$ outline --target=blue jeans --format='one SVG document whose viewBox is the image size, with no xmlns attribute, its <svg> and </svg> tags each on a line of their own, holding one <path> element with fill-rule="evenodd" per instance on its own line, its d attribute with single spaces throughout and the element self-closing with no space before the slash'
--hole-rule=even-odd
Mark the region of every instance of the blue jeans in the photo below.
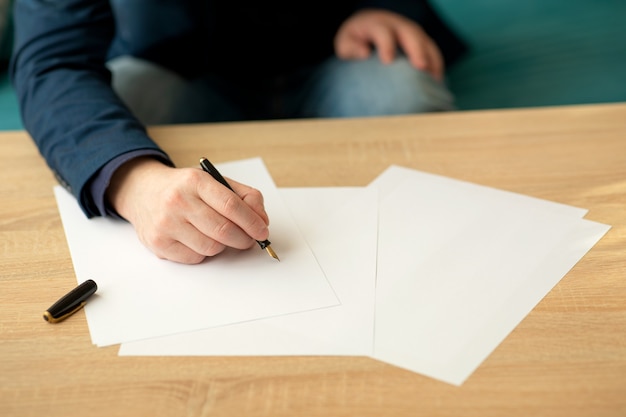
<svg viewBox="0 0 626 417">
<path fill-rule="evenodd" d="M 147 125 L 185 123 L 294 118 L 310 118 L 355 117 L 406 114 L 434 111 L 453 110 L 453 97 L 444 84 L 435 80 L 428 74 L 413 68 L 405 57 L 399 56 L 391 65 L 382 65 L 376 55 L 365 61 L 349 61 L 332 58 L 316 67 L 301 70 L 287 76 L 267 78 L 253 76 L 236 78 L 228 76 L 208 75 L 190 81 L 158 65 L 132 57 L 124 56 L 115 59 L 107 63 L 113 75 L 113 88 L 140 121 Z"/>
</svg>

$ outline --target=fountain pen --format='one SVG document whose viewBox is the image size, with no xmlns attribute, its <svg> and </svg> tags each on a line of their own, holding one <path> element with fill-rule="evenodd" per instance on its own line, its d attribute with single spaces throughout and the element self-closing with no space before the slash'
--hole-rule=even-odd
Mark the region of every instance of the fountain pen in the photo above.
<svg viewBox="0 0 626 417">
<path fill-rule="evenodd" d="M 209 160 L 203 157 L 204 158 L 200 158 L 200 165 L 203 170 L 209 174 L 216 180 L 229 189 L 234 192 L 236 192 L 233 189 L 219 172 L 213 165 Z M 277 255 L 271 247 L 271 243 L 270 240 L 258 241 L 257 242 L 262 249 L 266 250 L 268 254 L 276 260 L 280 261 Z"/>
</svg>

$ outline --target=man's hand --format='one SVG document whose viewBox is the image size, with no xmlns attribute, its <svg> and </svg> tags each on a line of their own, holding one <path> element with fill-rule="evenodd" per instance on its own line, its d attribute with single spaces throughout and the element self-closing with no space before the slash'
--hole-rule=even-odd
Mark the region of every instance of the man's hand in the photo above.
<svg viewBox="0 0 626 417">
<path fill-rule="evenodd" d="M 334 41 L 335 51 L 338 57 L 344 59 L 365 59 L 369 57 L 373 46 L 377 51 L 381 62 L 388 64 L 393 61 L 397 48 L 401 49 L 415 68 L 428 72 L 437 80 L 441 80 L 443 76 L 444 66 L 441 54 L 437 46 L 434 42 L 417 23 L 396 13 L 377 9 L 368 9 L 357 12 L 345 21 L 338 30 Z"/>
<path fill-rule="evenodd" d="M 151 158 L 138 158 L 125 164 L 116 171 L 107 192 L 107 198 L 116 211 L 133 225 L 140 240 L 159 257 L 177 262 L 192 264 L 201 262 L 205 257 L 216 255 L 228 247 L 246 249 L 255 244 L 255 240 L 263 241 L 268 238 L 268 217 L 264 209 L 262 196 L 259 191 L 228 179 L 237 195 L 201 170 L 192 168 L 170 168 Z"/>
</svg>

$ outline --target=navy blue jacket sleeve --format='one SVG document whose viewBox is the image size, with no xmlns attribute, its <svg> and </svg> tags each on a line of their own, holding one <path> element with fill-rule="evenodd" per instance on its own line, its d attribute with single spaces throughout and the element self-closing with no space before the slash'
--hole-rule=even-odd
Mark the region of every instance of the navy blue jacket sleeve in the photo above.
<svg viewBox="0 0 626 417">
<path fill-rule="evenodd" d="M 14 8 L 15 30 L 15 45 L 10 70 L 10 74 L 17 94 L 24 126 L 36 143 L 43 156 L 59 181 L 75 195 L 86 215 L 90 217 L 100 214 L 89 192 L 89 181 L 107 163 L 120 155 L 142 149 L 162 151 L 148 136 L 144 128 L 132 115 L 115 94 L 110 85 L 110 75 L 105 65 L 106 56 L 114 34 L 115 26 L 108 0 L 17 0 Z"/>
</svg>

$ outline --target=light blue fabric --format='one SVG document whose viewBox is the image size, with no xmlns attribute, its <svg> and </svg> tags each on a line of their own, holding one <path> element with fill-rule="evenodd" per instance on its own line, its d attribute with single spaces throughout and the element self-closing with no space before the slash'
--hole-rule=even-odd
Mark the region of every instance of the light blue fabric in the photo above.
<svg viewBox="0 0 626 417">
<path fill-rule="evenodd" d="M 300 117 L 352 117 L 407 114 L 422 112 L 454 110 L 453 97 L 443 83 L 435 81 L 428 73 L 414 69 L 404 56 L 397 57 L 390 65 L 383 65 L 375 54 L 369 59 L 362 61 L 345 61 L 332 58 L 319 68 L 305 87 L 307 96 L 302 99 Z"/>
<path fill-rule="evenodd" d="M 383 65 L 375 55 L 365 61 L 346 61 L 333 58 L 313 70 L 298 72 L 292 76 L 256 80 L 219 77 L 212 75 L 188 82 L 169 70 L 131 56 L 113 59 L 108 65 L 113 74 L 113 86 L 117 93 L 138 118 L 145 124 L 162 124 L 225 121 L 257 119 L 328 117 L 353 117 L 382 115 L 405 114 L 427 111 L 453 110 L 452 96 L 443 84 L 436 81 L 429 75 L 413 68 L 405 57 L 400 57 L 390 65 Z"/>
</svg>

